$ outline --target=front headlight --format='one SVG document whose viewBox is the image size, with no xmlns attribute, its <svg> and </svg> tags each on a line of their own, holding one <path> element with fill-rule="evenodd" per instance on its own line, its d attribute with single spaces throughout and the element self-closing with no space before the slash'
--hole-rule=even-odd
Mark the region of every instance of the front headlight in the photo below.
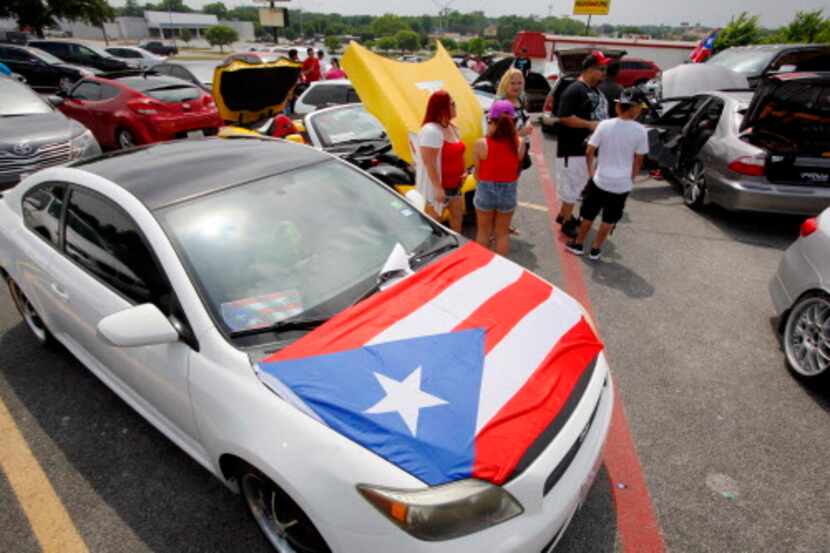
<svg viewBox="0 0 830 553">
<path fill-rule="evenodd" d="M 470 479 L 420 490 L 403 490 L 365 485 L 357 485 L 359 492 L 376 508 L 398 526 L 416 538 L 427 541 L 442 541 L 470 534 L 509 520 L 521 514 L 523 509 L 516 499 L 501 487 L 483 481 Z"/>
<path fill-rule="evenodd" d="M 70 160 L 74 160 L 93 156 L 101 153 L 100 147 L 90 130 L 84 130 L 82 133 L 72 138 L 70 142 Z"/>
</svg>

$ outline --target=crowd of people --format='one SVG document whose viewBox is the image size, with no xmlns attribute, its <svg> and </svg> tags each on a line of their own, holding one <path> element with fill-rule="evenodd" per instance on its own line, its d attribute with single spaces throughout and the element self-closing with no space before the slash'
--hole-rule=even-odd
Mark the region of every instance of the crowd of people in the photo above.
<svg viewBox="0 0 830 553">
<path fill-rule="evenodd" d="M 583 61 L 581 74 L 561 95 L 557 111 L 559 122 L 555 174 L 561 205 L 556 221 L 567 238 L 566 250 L 583 256 L 585 241 L 595 219 L 601 215 L 601 224 L 589 251 L 590 259 L 600 259 L 605 240 L 622 217 L 625 203 L 648 150 L 647 130 L 636 120 L 648 105 L 646 95 L 638 88 L 624 89 L 613 80 L 620 66 L 598 51 L 594 51 Z M 489 110 L 485 135 L 473 145 L 471 169 L 465 168 L 466 147 L 453 120 L 457 116 L 455 103 L 447 91 L 439 90 L 431 95 L 418 139 L 416 187 L 425 198 L 427 214 L 438 220 L 447 209 L 451 228 L 460 233 L 464 206 L 461 187 L 469 174 L 473 174 L 477 181 L 474 203 L 476 214 L 476 241 L 504 256 L 510 251 L 510 235 L 518 232 L 510 225 L 517 205 L 517 187 L 521 172 L 530 167 L 529 143 L 532 127 L 526 108 L 524 93 L 526 51 L 502 77 L 498 87 L 498 97 Z M 579 217 L 575 205 L 581 201 Z"/>
</svg>

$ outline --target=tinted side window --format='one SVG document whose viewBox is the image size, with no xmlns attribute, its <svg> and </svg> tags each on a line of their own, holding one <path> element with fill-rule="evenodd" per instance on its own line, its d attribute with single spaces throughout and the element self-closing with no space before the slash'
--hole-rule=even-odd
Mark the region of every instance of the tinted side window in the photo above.
<svg viewBox="0 0 830 553">
<path fill-rule="evenodd" d="M 65 184 L 56 184 L 41 185 L 30 191 L 23 197 L 22 208 L 24 223 L 29 229 L 57 247 L 60 241 L 60 221 L 66 190 Z"/>
<path fill-rule="evenodd" d="M 15 48 L 0 47 L 0 59 L 15 61 L 29 61 L 30 56 L 19 50 Z"/>
<path fill-rule="evenodd" d="M 342 87 L 330 86 L 318 86 L 310 89 L 307 95 L 302 99 L 303 103 L 317 107 L 324 106 L 328 104 L 337 104 L 345 101 L 345 95 L 343 92 Z"/>
<path fill-rule="evenodd" d="M 173 67 L 170 74 L 174 77 L 185 80 L 189 82 L 193 80 L 190 75 L 187 71 L 182 68 L 178 67 Z"/>
<path fill-rule="evenodd" d="M 75 99 L 96 101 L 100 99 L 101 88 L 99 84 L 91 81 L 84 81 L 77 85 L 70 94 L 70 97 Z"/>
<path fill-rule="evenodd" d="M 100 91 L 100 100 L 106 100 L 111 99 L 116 97 L 120 94 L 120 90 L 110 85 L 102 85 Z"/>
<path fill-rule="evenodd" d="M 355 103 L 360 102 L 360 99 L 358 95 L 354 89 L 350 88 L 349 88 L 347 92 L 346 102 L 349 103 Z"/>
<path fill-rule="evenodd" d="M 155 73 L 163 75 L 172 75 L 172 67 L 167 65 L 162 64 L 158 64 L 151 69 Z"/>
<path fill-rule="evenodd" d="M 135 303 L 156 303 L 164 312 L 169 309 L 170 295 L 169 286 L 156 265 L 135 224 L 122 210 L 106 199 L 90 192 L 73 190 L 67 209 L 66 224 L 65 251 L 68 256 L 104 283 Z"/>
</svg>

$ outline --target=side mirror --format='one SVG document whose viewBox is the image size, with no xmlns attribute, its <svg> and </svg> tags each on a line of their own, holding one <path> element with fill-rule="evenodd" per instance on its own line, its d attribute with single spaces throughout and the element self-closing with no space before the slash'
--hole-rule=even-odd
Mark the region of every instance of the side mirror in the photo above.
<svg viewBox="0 0 830 553">
<path fill-rule="evenodd" d="M 53 94 L 46 97 L 47 100 L 53 107 L 58 108 L 64 103 L 65 99 L 61 94 Z"/>
<path fill-rule="evenodd" d="M 142 304 L 108 316 L 100 321 L 97 327 L 98 335 L 111 345 L 118 347 L 136 347 L 167 344 L 177 342 L 180 338 L 179 334 L 170 322 L 154 304 Z"/>
<path fill-rule="evenodd" d="M 426 205 L 426 201 L 422 194 L 415 189 L 412 189 L 406 192 L 405 196 L 410 202 L 414 204 L 419 211 L 424 212 Z"/>
</svg>

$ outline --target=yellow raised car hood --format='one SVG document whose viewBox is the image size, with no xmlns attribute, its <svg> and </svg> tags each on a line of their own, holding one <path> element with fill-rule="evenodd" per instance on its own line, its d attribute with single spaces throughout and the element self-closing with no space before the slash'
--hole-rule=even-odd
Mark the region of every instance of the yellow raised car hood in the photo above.
<svg viewBox="0 0 830 553">
<path fill-rule="evenodd" d="M 467 162 L 472 165 L 472 145 L 481 136 L 483 114 L 480 104 L 469 85 L 439 41 L 436 54 L 432 59 L 421 63 L 398 62 L 375 54 L 352 41 L 342 57 L 342 65 L 366 109 L 380 121 L 390 138 L 396 154 L 408 162 L 412 162 L 409 143 L 409 133 L 419 133 L 429 97 L 433 91 L 441 89 L 447 90 L 456 102 L 458 115 L 454 122 L 459 128 L 467 148 Z"/>
<path fill-rule="evenodd" d="M 301 70 L 301 66 L 286 59 L 280 59 L 269 63 L 250 63 L 243 60 L 234 60 L 215 68 L 212 93 L 222 118 L 226 121 L 241 124 L 252 123 L 281 112 L 298 80 Z"/>
</svg>

